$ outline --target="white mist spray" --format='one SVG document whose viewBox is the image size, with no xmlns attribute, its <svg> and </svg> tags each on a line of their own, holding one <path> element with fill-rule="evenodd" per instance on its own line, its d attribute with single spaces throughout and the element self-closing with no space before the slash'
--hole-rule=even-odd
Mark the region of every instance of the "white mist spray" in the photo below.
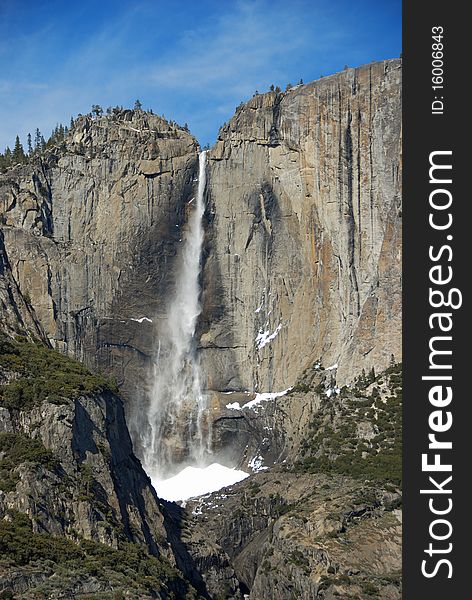
<svg viewBox="0 0 472 600">
<path fill-rule="evenodd" d="M 200 373 L 194 338 L 197 319 L 201 311 L 199 281 L 203 240 L 204 195 L 206 183 L 206 155 L 204 151 L 199 154 L 199 171 L 198 188 L 195 207 L 191 207 L 179 267 L 174 294 L 168 306 L 166 322 L 159 343 L 152 398 L 147 411 L 147 431 L 141 434 L 142 440 L 144 468 L 155 482 L 182 469 L 182 463 L 201 465 L 210 451 L 210 437 L 209 426 L 205 418 L 206 400 L 202 390 Z"/>
</svg>

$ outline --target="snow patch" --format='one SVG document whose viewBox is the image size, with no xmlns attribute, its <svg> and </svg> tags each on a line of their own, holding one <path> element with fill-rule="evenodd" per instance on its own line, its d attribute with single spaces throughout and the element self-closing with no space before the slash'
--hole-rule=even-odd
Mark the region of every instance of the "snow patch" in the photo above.
<svg viewBox="0 0 472 600">
<path fill-rule="evenodd" d="M 251 408 L 259 404 L 264 401 L 271 400 L 285 395 L 292 389 L 288 388 L 282 392 L 268 393 L 257 393 L 255 398 L 242 406 L 242 408 Z"/>
<path fill-rule="evenodd" d="M 264 305 L 264 300 L 266 292 L 266 288 L 263 288 L 262 295 L 262 297 L 261 302 L 259 306 L 255 311 L 255 313 L 259 313 L 262 309 Z"/>
<path fill-rule="evenodd" d="M 237 410 L 241 410 L 241 407 L 239 402 L 233 402 L 235 403 L 230 403 L 226 405 L 226 408 L 229 409 Z"/>
<path fill-rule="evenodd" d="M 329 371 L 330 370 L 334 370 L 338 368 L 338 363 L 336 363 L 331 366 L 326 368 L 325 370 Z"/>
<path fill-rule="evenodd" d="M 247 408 L 252 408 L 260 404 L 261 402 L 275 399 L 283 396 L 287 394 L 292 388 L 291 387 L 281 392 L 265 393 L 257 393 L 254 399 L 246 403 L 241 406 L 239 402 L 230 403 L 226 405 L 226 408 L 236 410 L 241 410 Z"/>
<path fill-rule="evenodd" d="M 130 320 L 140 323 L 144 322 L 142 321 L 147 321 L 151 323 L 152 323 L 152 320 L 147 317 L 141 317 L 139 318 L 131 318 Z"/>
<path fill-rule="evenodd" d="M 278 334 L 283 325 L 279 324 L 275 330 L 271 335 L 268 330 L 264 331 L 264 332 L 260 329 L 255 341 L 257 348 L 261 349 L 273 340 Z"/>
<path fill-rule="evenodd" d="M 202 468 L 189 466 L 173 477 L 163 480 L 156 480 L 152 482 L 158 496 L 170 501 L 183 501 L 195 497 L 214 492 L 224 487 L 232 485 L 241 481 L 250 475 L 243 471 L 226 467 L 218 463 L 214 463 L 206 467 Z"/>
<path fill-rule="evenodd" d="M 259 455 L 251 459 L 252 460 L 248 463 L 248 467 L 252 469 L 253 472 L 258 472 L 269 469 L 268 468 L 268 467 L 263 465 L 263 456 Z"/>
</svg>

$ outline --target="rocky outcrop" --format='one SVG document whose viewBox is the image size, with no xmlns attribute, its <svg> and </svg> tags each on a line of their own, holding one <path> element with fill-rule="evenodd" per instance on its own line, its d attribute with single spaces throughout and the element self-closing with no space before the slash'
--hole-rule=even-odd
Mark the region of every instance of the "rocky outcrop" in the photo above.
<svg viewBox="0 0 472 600">
<path fill-rule="evenodd" d="M 175 275 L 174 263 L 186 219 L 185 206 L 192 197 L 197 157 L 197 142 L 186 131 L 156 116 L 142 111 L 118 110 L 104 117 L 79 117 L 64 143 L 48 150 L 24 166 L 19 166 L 0 177 L 0 209 L 4 247 L 14 284 L 36 317 L 52 346 L 80 360 L 92 368 L 106 370 L 123 386 L 125 395 L 136 403 L 140 402 L 139 394 L 145 392 L 160 319 Z"/>
<path fill-rule="evenodd" d="M 230 430 L 237 439 L 248 440 L 242 455 L 245 460 L 242 466 L 254 470 L 253 476 L 238 484 L 189 502 L 186 508 L 191 532 L 193 522 L 204 528 L 211 544 L 217 544 L 227 555 L 243 590 L 251 600 L 284 599 L 380 598 L 393 600 L 401 598 L 401 403 L 401 365 L 392 365 L 382 373 L 361 374 L 353 385 L 339 388 L 334 384 L 334 375 L 315 362 L 289 394 L 256 402 L 232 402 L 216 422 L 220 439 Z M 191 535 L 183 540 L 193 555 L 198 537 Z M 201 567 L 202 577 L 212 578 L 204 563 Z"/>
<path fill-rule="evenodd" d="M 398 494 L 347 477 L 306 474 L 300 475 L 279 471 L 255 474 L 251 479 L 191 503 L 188 509 L 194 521 L 203 524 L 211 542 L 219 544 L 228 554 L 243 589 L 251 600 L 284 599 L 296 598 L 301 600 L 341 597 L 396 599 L 401 598 L 401 514 Z"/>
<path fill-rule="evenodd" d="M 221 131 L 216 145 L 210 152 L 208 247 L 203 279 L 204 311 L 201 340 L 202 360 L 211 389 L 279 391 L 294 383 L 303 369 L 321 357 L 325 366 L 339 364 L 338 382 L 347 382 L 363 369 L 387 367 L 392 353 L 398 361 L 401 356 L 401 241 L 401 61 L 392 60 L 353 69 L 280 93 L 257 95 L 239 108 L 233 118 Z"/>
<path fill-rule="evenodd" d="M 2 336 L 0 358 L 0 525 L 0 543 L 5 560 L 14 556 L 18 562 L 9 569 L 2 565 L 1 589 L 30 592 L 38 582 L 30 581 L 31 561 L 36 559 L 36 571 L 40 583 L 58 573 L 48 559 L 58 564 L 67 559 L 68 552 L 78 558 L 83 551 L 84 585 L 92 583 L 99 591 L 112 591 L 113 587 L 104 574 L 98 582 L 92 577 L 98 574 L 87 570 L 87 555 L 96 553 L 99 562 L 100 547 L 118 555 L 129 550 L 131 542 L 144 564 L 147 560 L 156 570 L 157 589 L 149 597 L 174 597 L 158 594 L 160 585 L 183 596 L 193 589 L 178 570 L 182 560 L 176 558 L 173 547 L 178 547 L 178 538 L 173 546 L 168 543 L 165 521 L 168 517 L 164 504 L 158 499 L 149 479 L 134 455 L 121 401 L 104 379 L 94 376 L 80 365 L 45 348 L 25 341 L 12 343 Z M 31 548 L 20 548 L 25 528 L 30 528 L 28 544 Z M 54 558 L 54 546 L 59 544 L 58 557 Z M 81 546 L 87 539 L 93 545 Z M 39 592 L 31 597 L 43 597 Z M 18 580 L 27 579 L 23 586 Z M 44 544 L 52 548 L 46 552 Z M 157 573 L 162 569 L 161 580 Z"/>
</svg>

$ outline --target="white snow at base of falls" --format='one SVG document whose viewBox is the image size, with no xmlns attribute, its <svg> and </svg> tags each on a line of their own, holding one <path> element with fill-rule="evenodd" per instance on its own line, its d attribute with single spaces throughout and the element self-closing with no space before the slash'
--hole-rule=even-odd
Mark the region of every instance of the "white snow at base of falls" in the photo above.
<svg viewBox="0 0 472 600">
<path fill-rule="evenodd" d="M 247 478 L 249 474 L 243 471 L 227 467 L 218 463 L 214 463 L 204 468 L 189 466 L 185 468 L 176 475 L 164 480 L 156 480 L 152 482 L 158 496 L 169 501 L 182 501 L 220 490 L 221 488 L 235 484 Z"/>
<path fill-rule="evenodd" d="M 252 408 L 259 405 L 261 402 L 275 399 L 283 396 L 287 394 L 292 388 L 291 387 L 281 392 L 265 393 L 257 393 L 254 399 L 246 403 L 241 406 L 239 402 L 230 403 L 226 405 L 226 409 L 241 410 L 248 408 Z"/>
</svg>

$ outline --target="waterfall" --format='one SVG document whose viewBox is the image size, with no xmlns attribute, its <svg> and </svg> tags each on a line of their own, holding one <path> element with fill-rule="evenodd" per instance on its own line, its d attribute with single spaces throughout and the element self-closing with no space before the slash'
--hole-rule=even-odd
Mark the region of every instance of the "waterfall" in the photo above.
<svg viewBox="0 0 472 600">
<path fill-rule="evenodd" d="M 190 201 L 188 222 L 182 246 L 174 293 L 168 304 L 164 326 L 159 338 L 157 358 L 154 369 L 154 381 L 151 400 L 147 409 L 147 426 L 141 434 L 143 453 L 143 466 L 153 480 L 158 480 L 176 472 L 184 464 L 202 464 L 210 452 L 210 441 L 209 424 L 205 418 L 206 400 L 202 389 L 200 372 L 195 343 L 195 331 L 197 319 L 201 311 L 199 281 L 204 233 L 202 222 L 205 208 L 204 197 L 206 182 L 206 154 L 203 150 L 199 155 L 199 171 L 197 197 Z"/>
</svg>

